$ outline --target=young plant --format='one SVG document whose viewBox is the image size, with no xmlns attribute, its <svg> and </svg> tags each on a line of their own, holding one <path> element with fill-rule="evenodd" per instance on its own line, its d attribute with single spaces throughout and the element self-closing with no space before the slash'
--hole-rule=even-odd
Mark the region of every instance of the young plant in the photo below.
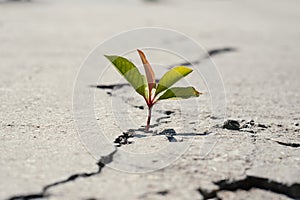
<svg viewBox="0 0 300 200">
<path fill-rule="evenodd" d="M 193 70 L 184 66 L 179 66 L 175 67 L 170 70 L 159 80 L 158 84 L 156 84 L 154 72 L 145 55 L 142 51 L 138 49 L 138 52 L 143 64 L 146 76 L 142 75 L 134 64 L 124 57 L 112 55 L 104 55 L 115 67 L 119 72 L 131 85 L 136 91 L 139 94 L 143 97 L 148 107 L 148 115 L 146 127 L 146 131 L 148 131 L 150 126 L 151 114 L 152 108 L 157 102 L 161 100 L 172 99 L 186 99 L 192 97 L 198 97 L 201 93 L 197 91 L 194 87 L 170 87 L 182 78 L 190 74 Z"/>
</svg>

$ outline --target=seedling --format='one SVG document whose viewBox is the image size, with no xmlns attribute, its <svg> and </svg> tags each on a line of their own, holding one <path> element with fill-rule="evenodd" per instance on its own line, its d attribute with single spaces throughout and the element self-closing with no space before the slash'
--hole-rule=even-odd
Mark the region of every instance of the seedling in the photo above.
<svg viewBox="0 0 300 200">
<path fill-rule="evenodd" d="M 193 70 L 184 66 L 178 66 L 173 68 L 164 74 L 157 84 L 155 80 L 155 75 L 152 68 L 147 59 L 145 55 L 141 50 L 137 50 L 142 61 L 146 75 L 146 76 L 141 74 L 136 66 L 132 62 L 125 58 L 120 56 L 110 55 L 105 55 L 106 58 L 114 65 L 117 70 L 131 85 L 136 91 L 139 94 L 143 97 L 148 107 L 148 114 L 146 127 L 146 131 L 148 131 L 150 126 L 151 116 L 152 107 L 160 100 L 173 99 L 185 99 L 193 97 L 198 97 L 201 93 L 197 91 L 194 87 L 170 87 L 182 78 L 190 74 Z"/>
</svg>

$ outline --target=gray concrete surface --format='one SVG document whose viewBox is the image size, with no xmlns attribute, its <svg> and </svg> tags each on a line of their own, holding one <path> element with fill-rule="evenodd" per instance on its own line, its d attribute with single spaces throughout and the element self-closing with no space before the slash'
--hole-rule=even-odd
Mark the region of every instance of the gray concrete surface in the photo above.
<svg viewBox="0 0 300 200">
<path fill-rule="evenodd" d="M 60 199 L 209 199 L 281 199 L 300 198 L 300 162 L 299 151 L 300 93 L 299 64 L 300 21 L 299 2 L 295 0 L 287 1 L 278 0 L 272 1 L 191 1 L 185 2 L 165 0 L 154 3 L 133 2 L 127 1 L 122 3 L 70 2 L 33 1 L 29 3 L 0 3 L 0 102 L 0 122 L 1 126 L 0 155 L 0 199 L 30 199 L 37 198 Z M 106 38 L 125 30 L 141 26 L 157 26 L 175 29 L 191 36 L 209 50 L 227 47 L 234 47 L 236 51 L 217 55 L 212 58 L 218 67 L 223 78 L 227 99 L 227 118 L 248 121 L 252 119 L 257 123 L 252 129 L 254 133 L 224 129 L 219 126 L 210 128 L 211 136 L 203 135 L 195 136 L 191 147 L 175 162 L 163 169 L 151 173 L 139 174 L 124 173 L 101 165 L 91 156 L 80 142 L 72 114 L 72 96 L 73 86 L 80 64 L 95 45 Z M 205 158 L 199 155 L 202 143 L 208 137 L 215 137 L 219 141 Z M 201 123 L 194 132 L 202 133 L 210 118 L 206 113 L 200 117 Z M 148 143 L 146 138 L 134 138 L 135 144 Z M 160 145 L 169 142 L 162 136 L 157 136 Z M 176 114 L 169 119 L 170 123 L 176 123 Z M 259 123 L 269 128 L 256 127 Z M 127 149 L 132 148 L 128 145 L 119 148 Z M 203 102 L 209 97 L 203 95 Z M 111 154 L 110 162 L 115 162 Z M 113 132 L 114 137 L 121 134 Z M 136 108 L 135 113 L 141 112 Z"/>
</svg>

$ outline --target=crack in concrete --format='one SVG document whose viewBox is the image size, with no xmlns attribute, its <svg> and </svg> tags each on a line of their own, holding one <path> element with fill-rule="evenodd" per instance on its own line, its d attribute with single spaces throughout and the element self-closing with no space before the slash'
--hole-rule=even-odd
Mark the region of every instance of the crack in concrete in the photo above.
<svg viewBox="0 0 300 200">
<path fill-rule="evenodd" d="M 118 84 L 102 85 L 91 85 L 89 86 L 93 88 L 104 89 L 112 90 L 115 89 L 119 89 L 125 86 L 130 86 L 130 84 L 128 83 L 121 83 L 123 84 Z"/>
<path fill-rule="evenodd" d="M 121 84 L 116 84 L 100 85 L 88 85 L 90 86 L 88 87 L 101 89 L 105 90 L 109 90 L 120 89 L 124 87 L 125 86 L 130 86 L 130 84 L 128 83 L 119 83 Z M 155 80 L 157 84 L 159 81 L 159 79 L 158 79 Z"/>
<path fill-rule="evenodd" d="M 27 200 L 45 198 L 51 196 L 48 192 L 49 189 L 69 182 L 74 181 L 79 178 L 87 178 L 101 173 L 102 169 L 108 164 L 112 162 L 113 162 L 113 157 L 117 151 L 117 147 L 114 151 L 109 154 L 105 156 L 102 156 L 97 163 L 98 167 L 98 170 L 94 172 L 87 173 L 87 172 L 73 174 L 71 175 L 67 178 L 60 181 L 54 182 L 44 186 L 41 191 L 41 192 L 29 194 L 22 195 L 18 195 L 7 198 L 7 200 Z"/>
<path fill-rule="evenodd" d="M 166 196 L 171 192 L 167 189 L 163 190 L 162 190 L 154 192 L 155 191 L 151 192 L 148 192 L 141 195 L 140 195 L 138 199 L 144 199 L 148 197 L 149 199 L 149 196 L 154 195 Z"/>
<path fill-rule="evenodd" d="M 218 186 L 218 189 L 213 190 L 209 191 L 202 188 L 198 188 L 197 191 L 202 195 L 204 200 L 209 199 L 222 199 L 218 195 L 219 192 L 224 191 L 230 191 L 235 192 L 233 191 L 243 190 L 248 191 L 255 188 L 268 191 L 279 194 L 285 195 L 291 198 L 296 199 L 300 199 L 300 183 L 294 183 L 290 185 L 279 182 L 266 178 L 255 176 L 251 176 L 247 175 L 247 171 L 251 168 L 253 164 L 252 160 L 255 160 L 257 149 L 256 139 L 252 140 L 252 142 L 255 147 L 252 151 L 251 155 L 252 159 L 248 158 L 246 161 L 246 166 L 244 174 L 246 178 L 239 180 L 234 181 L 226 179 L 215 182 L 213 183 Z M 249 122 L 244 125 L 250 124 L 250 128 L 257 127 L 266 129 L 272 126 L 269 125 L 255 124 L 254 125 L 254 121 Z M 276 141 L 274 141 L 282 145 L 289 146 L 297 148 L 299 144 L 295 143 L 287 143 Z M 249 123 L 252 122 L 253 124 Z"/>
<path fill-rule="evenodd" d="M 300 146 L 300 144 L 298 143 L 291 143 L 287 142 L 275 141 L 276 142 L 281 145 L 287 146 L 295 148 L 299 148 Z"/>
<path fill-rule="evenodd" d="M 298 199 L 300 198 L 300 183 L 295 183 L 291 185 L 289 185 L 265 178 L 254 176 L 247 176 L 243 179 L 234 181 L 231 181 L 227 179 L 216 182 L 214 184 L 218 186 L 218 189 L 210 191 L 204 190 L 206 189 L 198 188 L 197 190 L 203 197 L 204 200 L 215 198 L 220 199 L 220 197 L 218 197 L 218 193 L 222 191 L 231 191 L 244 190 L 248 191 L 254 188 L 260 189 L 273 192 L 273 193 L 282 194 L 287 196 L 291 198 Z"/>
<path fill-rule="evenodd" d="M 122 147 L 120 146 L 130 144 L 133 142 L 128 140 L 130 139 L 128 138 L 133 138 L 134 136 L 134 131 L 130 130 L 132 131 L 128 130 L 130 131 L 123 132 L 121 135 L 117 136 L 113 143 L 118 147 Z"/>
<path fill-rule="evenodd" d="M 218 48 L 209 50 L 208 53 L 209 56 L 213 56 L 224 53 L 232 52 L 237 51 L 237 48 L 231 47 L 225 47 L 223 48 Z"/>
<path fill-rule="evenodd" d="M 153 135 L 151 136 L 160 135 L 156 132 L 151 130 L 150 131 L 146 131 L 144 126 L 141 127 L 136 129 L 129 129 L 116 137 L 113 143 L 118 147 L 120 147 L 123 145 L 125 145 L 133 143 L 134 142 L 128 140 L 131 138 L 138 137 L 147 137 L 146 135 L 136 134 L 136 132 L 148 133 L 152 133 Z M 159 110 L 156 112 L 163 114 L 167 116 L 160 117 L 156 119 L 156 123 L 149 126 L 151 128 L 157 127 L 164 123 L 169 123 L 169 121 L 164 120 L 167 119 L 171 118 L 171 115 L 175 113 L 175 111 L 165 110 Z M 136 106 L 132 105 L 133 107 L 141 109 L 139 106 Z M 174 137 L 173 141 L 176 140 Z"/>
<path fill-rule="evenodd" d="M 225 47 L 223 48 L 218 48 L 209 50 L 205 56 L 198 59 L 190 62 L 186 62 L 174 64 L 169 67 L 170 69 L 177 66 L 188 66 L 200 64 L 202 61 L 210 57 L 212 57 L 216 55 L 225 53 L 237 51 L 237 48 L 231 47 Z"/>
</svg>

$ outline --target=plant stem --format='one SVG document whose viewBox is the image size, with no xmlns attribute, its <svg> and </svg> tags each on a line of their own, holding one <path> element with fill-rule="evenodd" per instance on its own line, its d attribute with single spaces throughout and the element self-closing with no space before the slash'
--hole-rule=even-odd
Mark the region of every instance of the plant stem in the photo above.
<svg viewBox="0 0 300 200">
<path fill-rule="evenodd" d="M 148 106 L 148 116 L 147 120 L 146 131 L 149 131 L 150 124 L 151 118 L 151 114 L 152 106 Z"/>
</svg>

